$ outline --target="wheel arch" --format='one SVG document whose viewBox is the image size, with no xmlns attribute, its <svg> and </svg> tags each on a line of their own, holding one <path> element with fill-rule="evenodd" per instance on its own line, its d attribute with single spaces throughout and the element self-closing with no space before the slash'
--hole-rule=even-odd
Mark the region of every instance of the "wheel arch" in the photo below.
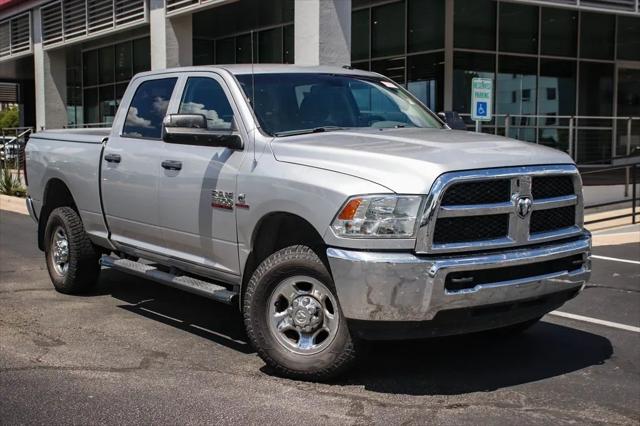
<svg viewBox="0 0 640 426">
<path fill-rule="evenodd" d="M 241 308 L 247 283 L 260 263 L 270 255 L 283 248 L 293 245 L 306 245 L 315 251 L 330 272 L 329 266 L 326 254 L 326 244 L 321 235 L 311 223 L 299 215 L 284 211 L 266 213 L 257 223 L 251 235 L 251 249 L 243 268 L 239 302 Z"/>
<path fill-rule="evenodd" d="M 78 213 L 78 209 L 74 198 L 67 184 L 61 179 L 56 177 L 50 179 L 47 182 L 43 194 L 43 204 L 40 212 L 38 224 L 38 246 L 40 250 L 44 250 L 44 235 L 49 216 L 54 209 L 60 207 L 70 207 Z"/>
</svg>

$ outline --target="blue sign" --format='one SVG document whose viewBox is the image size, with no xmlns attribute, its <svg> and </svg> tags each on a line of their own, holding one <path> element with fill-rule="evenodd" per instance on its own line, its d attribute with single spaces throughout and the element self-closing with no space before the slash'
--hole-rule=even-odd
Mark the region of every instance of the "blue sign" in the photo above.
<svg viewBox="0 0 640 426">
<path fill-rule="evenodd" d="M 487 102 L 477 102 L 476 105 L 476 116 L 481 117 L 486 117 L 488 112 Z"/>
</svg>

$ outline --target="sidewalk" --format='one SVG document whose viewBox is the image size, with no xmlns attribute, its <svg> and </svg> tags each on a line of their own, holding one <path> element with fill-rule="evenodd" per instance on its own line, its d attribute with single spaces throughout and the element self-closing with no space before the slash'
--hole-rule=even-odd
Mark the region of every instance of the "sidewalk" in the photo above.
<svg viewBox="0 0 640 426">
<path fill-rule="evenodd" d="M 28 211 L 26 205 L 25 198 L 16 197 L 0 194 L 0 210 L 4 210 L 22 214 L 28 215 Z"/>
</svg>

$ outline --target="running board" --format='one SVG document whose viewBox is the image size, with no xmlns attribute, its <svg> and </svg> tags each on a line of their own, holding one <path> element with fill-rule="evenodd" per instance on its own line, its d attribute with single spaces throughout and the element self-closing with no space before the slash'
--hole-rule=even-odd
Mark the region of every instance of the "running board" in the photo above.
<svg viewBox="0 0 640 426">
<path fill-rule="evenodd" d="M 227 304 L 233 304 L 236 298 L 237 293 L 231 291 L 222 286 L 187 276 L 183 275 L 176 275 L 161 271 L 155 266 L 129 260 L 103 255 L 99 261 L 102 266 L 147 279 L 175 288 L 199 295 L 217 301 Z"/>
</svg>

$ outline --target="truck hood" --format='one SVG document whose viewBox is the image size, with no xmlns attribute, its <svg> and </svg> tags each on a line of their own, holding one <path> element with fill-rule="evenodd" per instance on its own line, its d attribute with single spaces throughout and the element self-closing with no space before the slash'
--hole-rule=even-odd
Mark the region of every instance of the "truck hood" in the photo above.
<svg viewBox="0 0 640 426">
<path fill-rule="evenodd" d="M 493 135 L 443 129 L 427 129 L 401 128 L 397 129 L 362 129 L 300 135 L 274 139 L 271 145 L 276 160 L 325 169 L 366 179 L 384 186 L 397 193 L 426 194 L 435 179 L 445 172 L 500 167 L 554 164 L 573 164 L 572 159 L 563 152 L 547 147 Z"/>
</svg>

